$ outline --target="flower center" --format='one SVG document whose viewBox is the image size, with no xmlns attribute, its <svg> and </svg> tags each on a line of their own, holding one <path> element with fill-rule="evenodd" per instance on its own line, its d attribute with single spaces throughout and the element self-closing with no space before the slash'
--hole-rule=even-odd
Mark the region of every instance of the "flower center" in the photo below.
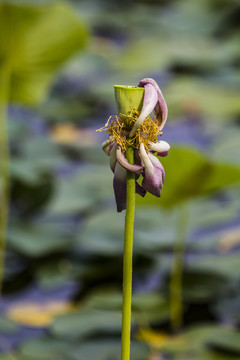
<svg viewBox="0 0 240 360">
<path fill-rule="evenodd" d="M 147 150 L 148 148 L 148 142 L 157 142 L 157 136 L 162 134 L 162 132 L 157 124 L 151 119 L 150 115 L 146 118 L 140 127 L 137 131 L 134 137 L 130 138 L 129 135 L 134 124 L 138 118 L 140 114 L 135 108 L 131 108 L 133 109 L 126 115 L 121 114 L 115 115 L 110 116 L 107 122 L 104 127 L 98 130 L 98 132 L 107 131 L 105 132 L 114 139 L 114 141 L 120 145 L 123 151 L 126 151 L 128 146 L 138 148 L 142 142 Z"/>
</svg>

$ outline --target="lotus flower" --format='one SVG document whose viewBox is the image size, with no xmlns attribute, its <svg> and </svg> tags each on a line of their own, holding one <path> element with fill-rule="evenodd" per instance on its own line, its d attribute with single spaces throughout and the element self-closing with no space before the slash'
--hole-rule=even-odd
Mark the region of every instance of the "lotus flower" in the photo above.
<svg viewBox="0 0 240 360">
<path fill-rule="evenodd" d="M 140 81 L 139 87 L 145 87 L 143 106 L 139 115 L 130 129 L 123 124 L 119 126 L 119 119 L 115 122 L 108 122 L 103 129 L 107 131 L 110 136 L 103 144 L 103 149 L 110 158 L 110 166 L 114 174 L 113 185 L 117 207 L 117 211 L 120 212 L 126 208 L 126 187 L 127 171 L 135 172 L 136 184 L 136 192 L 143 197 L 148 192 L 160 198 L 160 196 L 165 176 L 165 172 L 161 163 L 154 153 L 157 153 L 157 156 L 166 156 L 171 148 L 166 141 L 157 141 L 156 134 L 161 134 L 167 119 L 167 106 L 161 91 L 154 79 L 147 78 Z M 126 145 L 130 143 L 135 149 L 134 164 L 130 164 L 125 157 Z M 144 124 L 152 111 L 154 112 L 154 121 L 148 119 L 148 128 L 154 125 L 155 133 L 150 130 L 147 134 Z M 141 186 L 137 181 L 141 175 L 143 177 Z"/>
</svg>

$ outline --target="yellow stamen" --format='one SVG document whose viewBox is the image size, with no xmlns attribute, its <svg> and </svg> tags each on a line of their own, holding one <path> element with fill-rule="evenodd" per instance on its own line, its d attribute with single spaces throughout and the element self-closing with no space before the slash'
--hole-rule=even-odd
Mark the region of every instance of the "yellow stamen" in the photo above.
<svg viewBox="0 0 240 360">
<path fill-rule="evenodd" d="M 150 115 L 145 119 L 141 126 L 138 130 L 133 138 L 129 138 L 129 134 L 134 124 L 138 118 L 140 113 L 134 108 L 126 115 L 122 114 L 110 116 L 105 126 L 96 131 L 100 132 L 105 131 L 110 136 L 120 145 L 123 151 L 126 151 L 128 146 L 131 146 L 135 148 L 139 148 L 141 142 L 143 143 L 147 151 L 148 149 L 148 144 L 150 141 L 155 142 L 157 141 L 157 136 L 162 134 L 162 131 L 160 131 L 159 126 L 151 119 Z"/>
</svg>

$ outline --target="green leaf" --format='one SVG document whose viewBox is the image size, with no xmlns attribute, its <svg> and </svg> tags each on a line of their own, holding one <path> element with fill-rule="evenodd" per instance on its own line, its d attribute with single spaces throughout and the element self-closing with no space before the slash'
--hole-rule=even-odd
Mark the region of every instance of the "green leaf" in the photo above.
<svg viewBox="0 0 240 360">
<path fill-rule="evenodd" d="M 36 272 L 36 279 L 41 288 L 47 288 L 45 289 L 54 288 L 58 288 L 61 286 L 65 286 L 67 282 L 73 280 L 72 267 L 70 263 L 66 260 L 58 261 L 49 261 L 49 263 L 45 263 L 43 264 L 39 267 L 38 268 Z M 65 266 L 64 271 L 62 271 L 61 266 L 63 265 Z"/>
<path fill-rule="evenodd" d="M 105 340 L 95 340 L 89 341 L 79 345 L 78 347 L 72 349 L 69 353 L 69 360 L 84 360 L 88 359 L 107 360 L 111 359 L 112 360 L 121 360 L 121 345 L 119 340 L 110 340 L 103 339 Z M 149 350 L 147 346 L 135 340 L 131 341 L 131 358 L 135 360 L 145 360 L 149 354 Z"/>
<path fill-rule="evenodd" d="M 48 213 L 67 214 L 77 212 L 82 212 L 94 207 L 99 201 L 102 201 L 109 197 L 113 198 L 112 181 L 112 176 L 111 172 L 100 166 L 90 167 L 82 168 L 81 171 L 71 176 L 66 177 L 62 179 L 57 179 L 55 193 L 47 209 Z"/>
<path fill-rule="evenodd" d="M 26 360 L 28 359 L 23 359 L 18 356 L 14 353 L 10 352 L 12 353 L 7 353 L 0 355 L 0 360 L 14 360 L 12 359 L 17 360 Z"/>
<path fill-rule="evenodd" d="M 232 254 L 234 255 L 220 255 L 216 256 L 210 255 L 192 259 L 189 260 L 184 272 L 183 287 L 184 298 L 193 302 L 197 301 L 197 303 L 211 299 L 211 300 L 215 298 L 217 294 L 221 295 L 222 289 L 233 281 L 238 281 L 239 275 L 236 270 L 239 265 L 239 255 Z"/>
<path fill-rule="evenodd" d="M 64 360 L 65 356 L 63 355 L 63 351 L 69 348 L 70 344 L 66 342 L 46 337 L 36 339 L 28 340 L 20 346 L 20 359 L 24 358 L 26 360 L 48 360 L 52 359 L 59 360 Z"/>
<path fill-rule="evenodd" d="M 198 270 L 194 270 L 196 269 L 190 267 L 184 272 L 183 285 L 183 295 L 185 300 L 199 303 L 204 302 L 215 297 L 217 293 L 219 293 L 223 286 L 224 281 L 226 284 L 226 279 L 223 275 L 216 272 L 206 271 L 204 269 Z"/>
<path fill-rule="evenodd" d="M 77 234 L 77 241 L 81 250 L 88 251 L 94 253 L 101 254 L 105 256 L 110 255 L 114 255 L 122 253 L 123 249 L 123 234 L 124 214 L 122 213 L 118 215 L 116 211 L 108 210 L 92 216 L 86 220 L 85 224 L 80 228 Z"/>
<path fill-rule="evenodd" d="M 167 101 L 170 113 L 174 116 L 182 115 L 185 113 L 184 108 L 184 104 L 188 104 L 191 102 L 198 112 L 200 111 L 203 116 L 212 121 L 212 119 L 224 120 L 230 117 L 238 116 L 240 111 L 239 92 L 236 88 L 229 86 L 228 88 L 225 84 L 220 87 L 219 84 L 208 83 L 197 79 L 198 78 L 180 77 L 174 80 L 176 81 L 171 81 L 164 91 L 164 96 Z"/>
<path fill-rule="evenodd" d="M 51 325 L 50 328 L 51 333 L 58 337 L 65 338 L 75 338 L 79 339 L 90 335 L 103 334 L 109 334 L 116 333 L 120 334 L 121 328 L 121 311 L 111 311 L 89 310 L 84 310 L 82 311 L 76 312 L 62 315 L 56 318 Z"/>
<path fill-rule="evenodd" d="M 228 125 L 227 127 L 225 126 L 222 128 L 215 128 L 214 130 L 218 132 L 218 136 L 217 140 L 214 145 L 211 155 L 216 160 L 220 159 L 225 162 L 228 163 L 234 164 L 238 166 L 240 165 L 240 158 L 238 149 L 240 141 L 240 135 L 239 128 L 236 126 Z"/>
<path fill-rule="evenodd" d="M 235 355 L 239 355 L 240 357 L 240 332 L 235 331 L 230 329 L 226 329 L 226 331 L 219 335 L 211 338 L 208 341 L 209 346 L 221 352 L 222 351 L 227 352 L 230 354 Z"/>
<path fill-rule="evenodd" d="M 0 5 L 0 61 L 10 72 L 10 101 L 24 102 L 32 104 L 38 103 L 44 99 L 47 90 L 53 79 L 54 73 L 63 63 L 67 58 L 84 47 L 86 40 L 86 29 L 82 22 L 71 7 L 63 2 L 59 2 L 43 5 L 38 5 L 34 4 L 34 6 L 10 3 L 5 2 Z"/>
<path fill-rule="evenodd" d="M 207 228 L 207 227 L 220 225 L 228 222 L 235 218 L 236 214 L 238 210 L 237 204 L 235 204 L 231 201 L 227 202 L 222 202 L 214 198 L 205 197 L 193 202 L 190 207 L 191 208 L 190 219 L 190 226 L 192 230 L 199 228 Z"/>
<path fill-rule="evenodd" d="M 132 299 L 132 318 L 139 326 L 142 322 L 145 327 L 146 321 L 154 323 L 168 319 L 169 313 L 169 306 L 167 300 L 157 293 L 145 293 L 143 294 L 133 294 Z M 90 295 L 85 304 L 86 308 L 92 309 L 107 310 L 117 310 L 121 311 L 122 307 L 122 295 L 120 292 L 103 290 L 100 293 L 100 290 Z"/>
<path fill-rule="evenodd" d="M 238 333 L 237 333 L 227 328 L 219 326 L 207 325 L 203 325 L 196 327 L 196 326 L 188 329 L 182 334 L 173 338 L 165 345 L 163 345 L 163 354 L 168 354 L 169 357 L 174 360 L 183 360 L 187 359 L 198 360 L 229 360 L 233 358 L 237 360 L 240 360 L 239 356 L 232 357 L 228 354 L 219 352 L 214 352 L 209 349 L 209 346 L 211 342 L 211 337 L 213 342 L 219 339 L 219 343 L 225 336 L 229 339 L 231 334 L 236 334 L 236 338 Z M 236 347 L 235 339 L 233 339 L 232 342 Z"/>
<path fill-rule="evenodd" d="M 169 155 L 165 158 L 161 159 L 166 172 L 166 177 L 160 200 L 157 198 L 149 194 L 143 199 L 138 196 L 136 201 L 140 205 L 155 205 L 167 207 L 173 206 L 179 203 L 193 198 L 199 196 L 210 194 L 230 185 L 240 182 L 240 167 L 232 165 L 217 163 L 213 162 L 205 156 L 195 150 L 188 148 L 177 147 L 179 148 L 171 148 Z"/>
<path fill-rule="evenodd" d="M 31 257 L 43 256 L 44 255 L 67 248 L 70 244 L 72 240 L 70 236 L 62 226 L 51 225 L 47 224 L 42 224 L 22 224 L 18 226 L 11 226 L 8 236 L 9 240 L 9 245 L 16 249 L 22 253 Z"/>
<path fill-rule="evenodd" d="M 48 360 L 52 359 L 57 360 L 82 360 L 91 359 L 106 360 L 110 359 L 117 360 L 121 358 L 121 345 L 120 340 L 110 339 L 105 338 L 100 340 L 96 339 L 85 341 L 78 344 L 64 340 L 59 340 L 46 336 L 35 339 L 28 340 L 20 346 L 20 350 L 17 359 L 26 360 Z M 148 347 L 139 341 L 133 340 L 131 344 L 131 353 L 134 360 L 145 360 L 149 352 Z M 6 356 L 6 360 L 11 359 Z"/>
<path fill-rule="evenodd" d="M 89 217 L 81 227 L 76 235 L 79 248 L 82 251 L 87 251 L 97 255 L 109 256 L 122 254 L 123 248 L 123 238 L 124 234 L 123 230 L 125 213 L 118 214 L 115 209 L 111 210 L 102 211 Z M 176 213 L 164 211 L 160 209 L 157 211 L 153 208 L 146 209 L 137 209 L 135 223 L 136 223 L 135 236 L 135 254 L 140 254 L 153 253 L 162 249 L 171 247 L 172 244 L 175 238 L 175 229 L 171 226 L 176 220 Z"/>
<path fill-rule="evenodd" d="M 205 273 L 209 272 L 210 273 L 219 275 L 229 279 L 237 279 L 239 278 L 239 274 L 236 270 L 239 266 L 239 254 L 235 254 L 221 255 L 220 254 L 216 256 L 212 255 L 205 256 L 198 259 L 194 259 L 194 261 L 193 262 L 189 262 L 188 267 L 189 271 L 199 271 L 200 270 L 205 272 Z"/>
</svg>

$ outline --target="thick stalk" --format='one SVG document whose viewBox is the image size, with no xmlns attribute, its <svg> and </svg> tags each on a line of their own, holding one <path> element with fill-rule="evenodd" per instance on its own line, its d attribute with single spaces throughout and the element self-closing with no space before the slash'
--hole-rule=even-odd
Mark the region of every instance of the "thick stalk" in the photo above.
<svg viewBox="0 0 240 360">
<path fill-rule="evenodd" d="M 123 293 L 122 316 L 122 337 L 121 356 L 121 360 L 130 360 L 130 348 L 131 326 L 131 307 L 132 285 L 132 265 L 133 243 L 133 229 L 134 225 L 135 203 L 135 174 L 128 171 L 127 174 L 127 202 L 126 206 L 125 227 L 124 243 L 123 266 Z M 128 148 L 126 155 L 129 163 L 133 164 L 134 160 L 134 148 Z"/>
<path fill-rule="evenodd" d="M 0 220 L 0 293 L 1 295 L 2 283 L 3 281 L 4 263 L 5 245 L 6 241 L 8 220 L 9 198 L 9 151 L 8 142 L 7 119 L 8 102 L 9 90 L 9 86 L 10 72 L 3 64 L 0 68 L 0 199 L 1 203 Z"/>
<path fill-rule="evenodd" d="M 177 229 L 176 240 L 174 246 L 173 258 L 171 275 L 170 284 L 170 313 L 172 329 L 176 331 L 180 329 L 182 325 L 183 321 L 183 313 L 182 290 L 182 282 L 184 261 L 187 233 L 188 227 L 189 213 L 189 209 L 188 204 L 182 204 L 179 209 L 179 213 L 177 225 Z"/>
</svg>

